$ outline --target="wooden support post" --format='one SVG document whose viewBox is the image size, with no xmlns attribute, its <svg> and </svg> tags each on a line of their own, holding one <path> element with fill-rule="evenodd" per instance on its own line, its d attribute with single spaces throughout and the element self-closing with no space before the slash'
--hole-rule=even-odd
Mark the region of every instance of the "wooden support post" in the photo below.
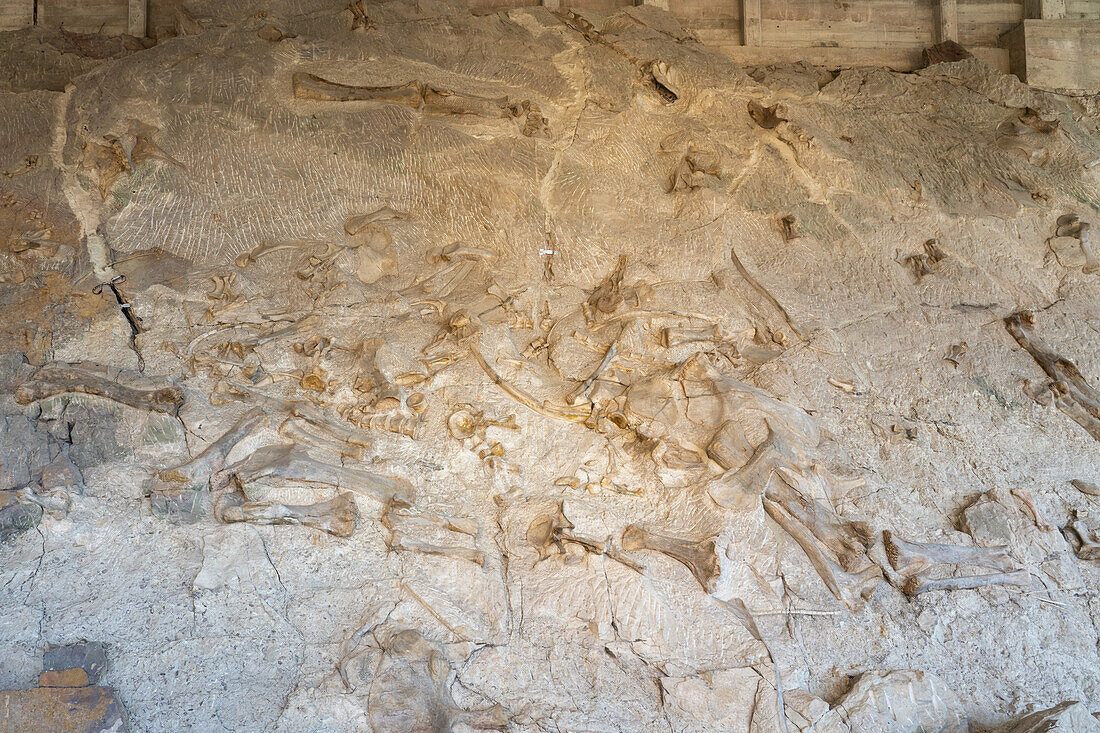
<svg viewBox="0 0 1100 733">
<path fill-rule="evenodd" d="M 1026 18 L 1034 19 L 1053 20 L 1066 18 L 1066 4 L 1065 0 L 1025 0 L 1025 14 Z"/>
<path fill-rule="evenodd" d="M 941 43 L 947 41 L 958 41 L 957 0 L 939 0 L 938 9 L 938 18 L 936 42 Z"/>
<path fill-rule="evenodd" d="M 147 36 L 147 0 L 129 0 L 128 7 L 127 33 L 132 36 L 143 37 Z"/>
<path fill-rule="evenodd" d="M 762 33 L 761 0 L 741 0 L 743 42 L 743 46 L 762 46 Z"/>
</svg>

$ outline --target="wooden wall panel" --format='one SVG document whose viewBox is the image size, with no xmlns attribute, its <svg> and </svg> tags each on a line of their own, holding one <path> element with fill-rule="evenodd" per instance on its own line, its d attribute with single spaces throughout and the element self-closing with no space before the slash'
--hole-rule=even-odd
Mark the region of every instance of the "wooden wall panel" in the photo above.
<svg viewBox="0 0 1100 733">
<path fill-rule="evenodd" d="M 34 0 L 0 0 L 0 30 L 13 30 L 33 25 Z"/>
<path fill-rule="evenodd" d="M 1100 20 L 1100 0 L 1066 0 L 1066 8 L 1067 18 L 1076 19 L 1085 19 Z"/>
<path fill-rule="evenodd" d="M 84 33 L 123 34 L 127 32 L 128 0 L 39 0 L 39 24 L 51 27 L 62 27 L 69 31 Z"/>
<path fill-rule="evenodd" d="M 964 46 L 995 47 L 1000 45 L 1000 37 L 1022 21 L 1024 17 L 1024 5 L 1020 0 L 959 0 L 958 7 L 959 42 Z"/>
<path fill-rule="evenodd" d="M 763 30 L 763 46 L 819 46 L 824 45 L 855 48 L 892 47 L 921 47 L 931 45 L 937 33 L 938 17 L 935 0 L 861 0 L 843 3 L 832 0 L 762 0 Z"/>
</svg>

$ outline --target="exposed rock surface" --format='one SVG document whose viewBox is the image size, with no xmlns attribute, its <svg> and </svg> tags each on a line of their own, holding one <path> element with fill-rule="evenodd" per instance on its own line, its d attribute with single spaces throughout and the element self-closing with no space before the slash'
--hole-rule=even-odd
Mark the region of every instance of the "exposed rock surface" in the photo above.
<svg viewBox="0 0 1100 733">
<path fill-rule="evenodd" d="M 1100 708 L 1100 488 L 1100 299 L 1088 224 L 1100 224 L 1100 104 L 1036 91 L 969 58 L 907 75 L 869 68 L 833 74 L 801 66 L 743 69 L 696 42 L 670 15 L 645 5 L 608 14 L 526 9 L 483 15 L 435 3 L 287 2 L 189 3 L 180 35 L 141 51 L 131 41 L 0 34 L 0 48 L 17 61 L 46 43 L 41 68 L 0 78 L 0 380 L 0 689 L 38 678 L 40 648 L 99 638 L 111 652 L 100 682 L 116 690 L 133 730 L 779 730 L 848 731 L 983 730 L 1074 700 L 1048 717 L 1086 721 Z"/>
</svg>

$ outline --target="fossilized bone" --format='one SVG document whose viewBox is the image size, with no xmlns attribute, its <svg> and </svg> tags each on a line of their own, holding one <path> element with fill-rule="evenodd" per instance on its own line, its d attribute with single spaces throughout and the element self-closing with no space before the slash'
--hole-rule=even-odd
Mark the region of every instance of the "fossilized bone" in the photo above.
<svg viewBox="0 0 1100 733">
<path fill-rule="evenodd" d="M 924 276 L 932 274 L 939 262 L 945 258 L 946 254 L 939 248 L 937 240 L 929 239 L 924 244 L 924 253 L 906 256 L 901 260 L 913 273 L 915 281 L 919 283 Z"/>
<path fill-rule="evenodd" d="M 488 262 L 497 258 L 496 253 L 489 249 L 467 245 L 461 242 L 455 242 L 441 248 L 431 248 L 426 255 L 426 261 L 430 264 L 435 264 L 441 262 L 447 263 L 464 260 L 477 260 Z"/>
<path fill-rule="evenodd" d="M 443 90 L 435 89 L 426 85 L 422 86 L 423 101 L 422 112 L 426 114 L 437 115 L 473 115 L 485 117 L 507 117 L 512 116 L 511 106 L 507 97 L 490 98 Z"/>
<path fill-rule="evenodd" d="M 324 101 L 385 101 L 408 105 L 414 108 L 419 108 L 423 102 L 422 89 L 419 82 L 413 81 L 401 85 L 389 86 L 353 86 L 336 83 L 308 73 L 297 72 L 292 75 L 293 94 L 297 98 Z"/>
<path fill-rule="evenodd" d="M 297 444 L 303 443 L 341 456 L 349 459 L 359 461 L 362 456 L 362 446 L 352 444 L 332 439 L 309 430 L 298 419 L 290 418 L 283 422 L 277 430 L 280 435 Z"/>
<path fill-rule="evenodd" d="M 359 510 L 353 495 L 345 492 L 330 500 L 308 505 L 287 505 L 276 503 L 265 503 L 249 502 L 223 507 L 220 516 L 221 520 L 226 523 L 243 522 L 268 525 L 292 524 L 311 527 L 339 537 L 349 537 L 354 533 L 359 517 Z"/>
<path fill-rule="evenodd" d="M 1095 532 L 1090 531 L 1081 521 L 1074 519 L 1063 529 L 1063 533 L 1073 546 L 1075 553 L 1079 558 L 1087 560 L 1100 560 L 1100 539 Z"/>
<path fill-rule="evenodd" d="M 470 353 L 492 381 L 508 394 L 529 409 L 541 415 L 557 420 L 562 420 L 570 422 L 584 422 L 589 416 L 591 412 L 590 406 L 558 406 L 545 402 L 541 405 L 529 394 L 505 380 L 486 362 L 472 342 L 469 346 Z"/>
<path fill-rule="evenodd" d="M 406 520 L 413 522 L 432 524 L 442 527 L 450 531 L 477 537 L 479 530 L 478 520 L 472 518 L 450 517 L 436 516 L 422 513 L 412 507 L 407 507 L 399 503 L 391 503 L 386 506 L 380 519 L 383 526 L 392 530 L 395 525 L 395 519 Z"/>
<path fill-rule="evenodd" d="M 441 546 L 409 538 L 398 530 L 391 530 L 391 536 L 388 545 L 391 550 L 419 552 L 425 554 L 441 556 L 468 561 L 480 566 L 484 567 L 486 557 L 484 552 L 475 548 L 470 548 L 459 546 Z"/>
<path fill-rule="evenodd" d="M 958 367 L 962 358 L 968 350 L 968 346 L 966 342 L 959 342 L 950 346 L 947 353 L 944 357 L 944 360 L 950 362 L 953 366 Z"/>
<path fill-rule="evenodd" d="M 785 215 L 780 220 L 780 225 L 782 234 L 784 241 L 788 242 L 801 237 L 802 235 L 798 225 L 798 219 L 793 215 Z"/>
<path fill-rule="evenodd" d="M 568 402 L 573 406 L 589 403 L 589 395 L 593 385 L 609 367 L 612 362 L 617 356 L 617 345 L 613 343 L 608 349 L 600 363 L 589 377 L 585 379 L 573 393 L 568 397 Z"/>
<path fill-rule="evenodd" d="M 131 172 L 132 168 L 120 141 L 113 136 L 105 137 L 106 145 L 89 140 L 84 146 L 84 156 L 81 162 L 81 168 L 92 171 L 96 174 L 101 198 L 105 200 L 108 193 L 115 182 L 122 174 Z"/>
<path fill-rule="evenodd" d="M 405 415 L 398 413 L 389 414 L 369 414 L 357 419 L 353 416 L 348 416 L 347 419 L 362 429 L 389 432 L 415 439 L 420 437 L 424 426 L 417 417 Z"/>
<path fill-rule="evenodd" d="M 1065 414 L 1080 424 L 1093 438 L 1100 440 L 1100 393 L 1091 387 L 1073 362 L 1051 351 L 1041 339 L 1030 332 L 1035 322 L 1034 314 L 1029 311 L 1020 311 L 1005 318 L 1006 328 L 1016 341 L 1026 350 L 1053 381 L 1051 388 L 1056 406 Z"/>
<path fill-rule="evenodd" d="M 1079 217 L 1075 214 L 1069 214 L 1059 218 L 1056 225 L 1056 237 L 1073 237 L 1079 240 L 1080 246 L 1086 262 L 1082 268 L 1082 272 L 1089 274 L 1100 271 L 1100 262 L 1091 246 L 1090 235 L 1091 227 L 1089 223 L 1080 221 Z"/>
<path fill-rule="evenodd" d="M 606 542 L 578 536 L 570 531 L 575 527 L 564 514 L 564 502 L 558 502 L 555 512 L 538 515 L 530 524 L 526 533 L 526 539 L 535 549 L 539 556 L 536 563 L 543 561 L 553 554 L 555 549 L 558 554 L 565 554 L 565 544 L 575 544 L 590 554 L 604 555 L 640 573 L 644 570 L 642 566 L 617 552 Z"/>
<path fill-rule="evenodd" d="M 702 540 L 690 540 L 647 531 L 635 525 L 629 525 L 624 531 L 621 544 L 625 551 L 650 550 L 660 552 L 678 561 L 688 568 L 707 593 L 713 593 L 720 573 L 720 567 L 713 538 Z"/>
<path fill-rule="evenodd" d="M 157 476 L 162 484 L 152 490 L 158 491 L 175 487 L 182 488 L 186 487 L 198 489 L 203 487 L 214 473 L 225 469 L 225 460 L 229 453 L 238 443 L 268 422 L 266 414 L 259 408 L 255 408 L 244 415 L 220 437 L 210 443 L 197 455 L 188 461 L 172 468 L 160 471 Z"/>
<path fill-rule="evenodd" d="M 412 506 L 415 500 L 415 490 L 408 481 L 341 466 L 334 466 L 314 460 L 303 450 L 293 445 L 275 445 L 260 448 L 247 457 L 225 469 L 223 473 L 248 497 L 250 485 L 263 480 L 275 480 L 326 484 L 374 498 L 384 503 L 395 501 Z"/>
<path fill-rule="evenodd" d="M 882 570 L 873 564 L 856 573 L 848 573 L 834 560 L 824 553 L 818 545 L 813 534 L 791 516 L 782 506 L 765 498 L 763 502 L 764 509 L 777 524 L 799 544 L 815 569 L 833 595 L 851 609 L 856 610 L 871 596 L 882 578 Z"/>
<path fill-rule="evenodd" d="M 388 207 L 384 207 L 367 214 L 354 214 L 347 217 L 344 227 L 346 233 L 350 236 L 354 236 L 359 234 L 363 231 L 371 224 L 379 221 L 392 220 L 403 220 L 408 218 L 408 214 Z"/>
<path fill-rule="evenodd" d="M 910 576 L 902 583 L 902 590 L 906 595 L 913 596 L 927 592 L 939 590 L 956 590 L 973 589 L 995 585 L 1010 585 L 1026 587 L 1030 586 L 1030 573 L 1026 570 L 1018 570 L 1009 572 L 945 578 L 939 579 L 926 579 L 919 575 Z"/>
<path fill-rule="evenodd" d="M 42 366 L 23 384 L 15 390 L 15 402 L 24 405 L 64 393 L 76 393 L 98 396 L 139 409 L 164 413 L 175 416 L 184 401 L 184 394 L 180 388 L 173 385 L 150 389 L 131 387 L 104 377 L 102 368 L 57 362 Z"/>
<path fill-rule="evenodd" d="M 687 344 L 706 342 L 719 342 L 723 340 L 717 324 L 713 324 L 705 327 L 663 327 L 659 334 L 659 344 L 665 348 L 673 348 Z"/>
<path fill-rule="evenodd" d="M 264 241 L 252 249 L 237 256 L 234 261 L 237 268 L 243 268 L 274 252 L 286 250 L 305 251 L 317 247 L 326 245 L 320 241 L 295 239 L 291 240 Z"/>
<path fill-rule="evenodd" d="M 904 575 L 917 574 L 934 564 L 972 565 L 1003 571 L 1010 571 L 1016 569 L 1016 564 L 1009 556 L 1005 546 L 991 547 L 965 546 L 944 544 L 911 542 L 898 537 L 888 530 L 883 530 L 883 538 L 887 557 L 894 570 Z"/>
<path fill-rule="evenodd" d="M 1032 517 L 1037 527 L 1043 531 L 1053 531 L 1054 527 L 1048 523 L 1042 515 L 1035 503 L 1034 499 L 1030 492 L 1025 489 L 1019 488 L 1010 489 L 1010 493 L 1018 498 L 1025 506 Z"/>
<path fill-rule="evenodd" d="M 613 313 L 623 302 L 622 281 L 627 260 L 625 255 L 620 255 L 616 267 L 597 287 L 589 296 L 586 302 L 588 307 L 605 314 Z"/>
<path fill-rule="evenodd" d="M 11 171 L 2 171 L 3 175 L 10 179 L 30 172 L 37 168 L 39 163 L 39 155 L 29 155 L 24 158 L 21 166 Z"/>
</svg>

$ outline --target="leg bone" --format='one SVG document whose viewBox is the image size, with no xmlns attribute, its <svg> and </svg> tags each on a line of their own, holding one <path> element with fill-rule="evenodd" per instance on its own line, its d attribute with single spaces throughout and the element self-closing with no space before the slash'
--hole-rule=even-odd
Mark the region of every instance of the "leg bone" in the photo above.
<svg viewBox="0 0 1100 733">
<path fill-rule="evenodd" d="M 80 365 L 61 363 L 52 363 L 39 368 L 30 379 L 16 390 L 15 399 L 18 404 L 24 405 L 64 393 L 78 393 L 98 396 L 139 409 L 165 413 L 174 416 L 184 401 L 183 391 L 173 385 L 152 389 L 133 388 L 119 383 Z"/>
<path fill-rule="evenodd" d="M 351 493 L 343 493 L 331 500 L 308 505 L 286 505 L 275 503 L 245 503 L 224 508 L 221 513 L 221 520 L 228 523 L 241 522 L 270 525 L 292 524 L 312 527 L 338 537 L 348 537 L 352 535 L 358 522 L 359 512 L 354 497 Z"/>
<path fill-rule="evenodd" d="M 907 578 L 903 584 L 902 589 L 906 595 L 912 596 L 931 591 L 940 590 L 953 590 L 974 589 L 994 585 L 1012 585 L 1026 587 L 1030 586 L 1030 574 L 1026 569 L 1009 572 L 938 579 L 926 579 L 918 575 Z"/>
<path fill-rule="evenodd" d="M 622 548 L 627 551 L 650 550 L 660 552 L 680 562 L 688 568 L 707 593 L 711 593 L 720 574 L 720 567 L 713 539 L 695 541 L 649 532 L 635 525 L 630 525 L 624 531 L 622 539 Z"/>
<path fill-rule="evenodd" d="M 896 536 L 888 530 L 883 530 L 883 538 L 887 557 L 894 570 L 904 575 L 913 575 L 932 565 L 939 564 L 968 565 L 978 566 L 1007 572 L 1014 569 L 1016 565 L 1008 555 L 1005 547 L 976 547 L 931 543 L 910 542 Z"/>
<path fill-rule="evenodd" d="M 458 546 L 439 546 L 429 543 L 409 538 L 399 531 L 393 530 L 389 544 L 391 550 L 420 552 L 425 554 L 441 556 L 468 561 L 483 567 L 485 563 L 485 554 L 481 550 Z"/>
</svg>

